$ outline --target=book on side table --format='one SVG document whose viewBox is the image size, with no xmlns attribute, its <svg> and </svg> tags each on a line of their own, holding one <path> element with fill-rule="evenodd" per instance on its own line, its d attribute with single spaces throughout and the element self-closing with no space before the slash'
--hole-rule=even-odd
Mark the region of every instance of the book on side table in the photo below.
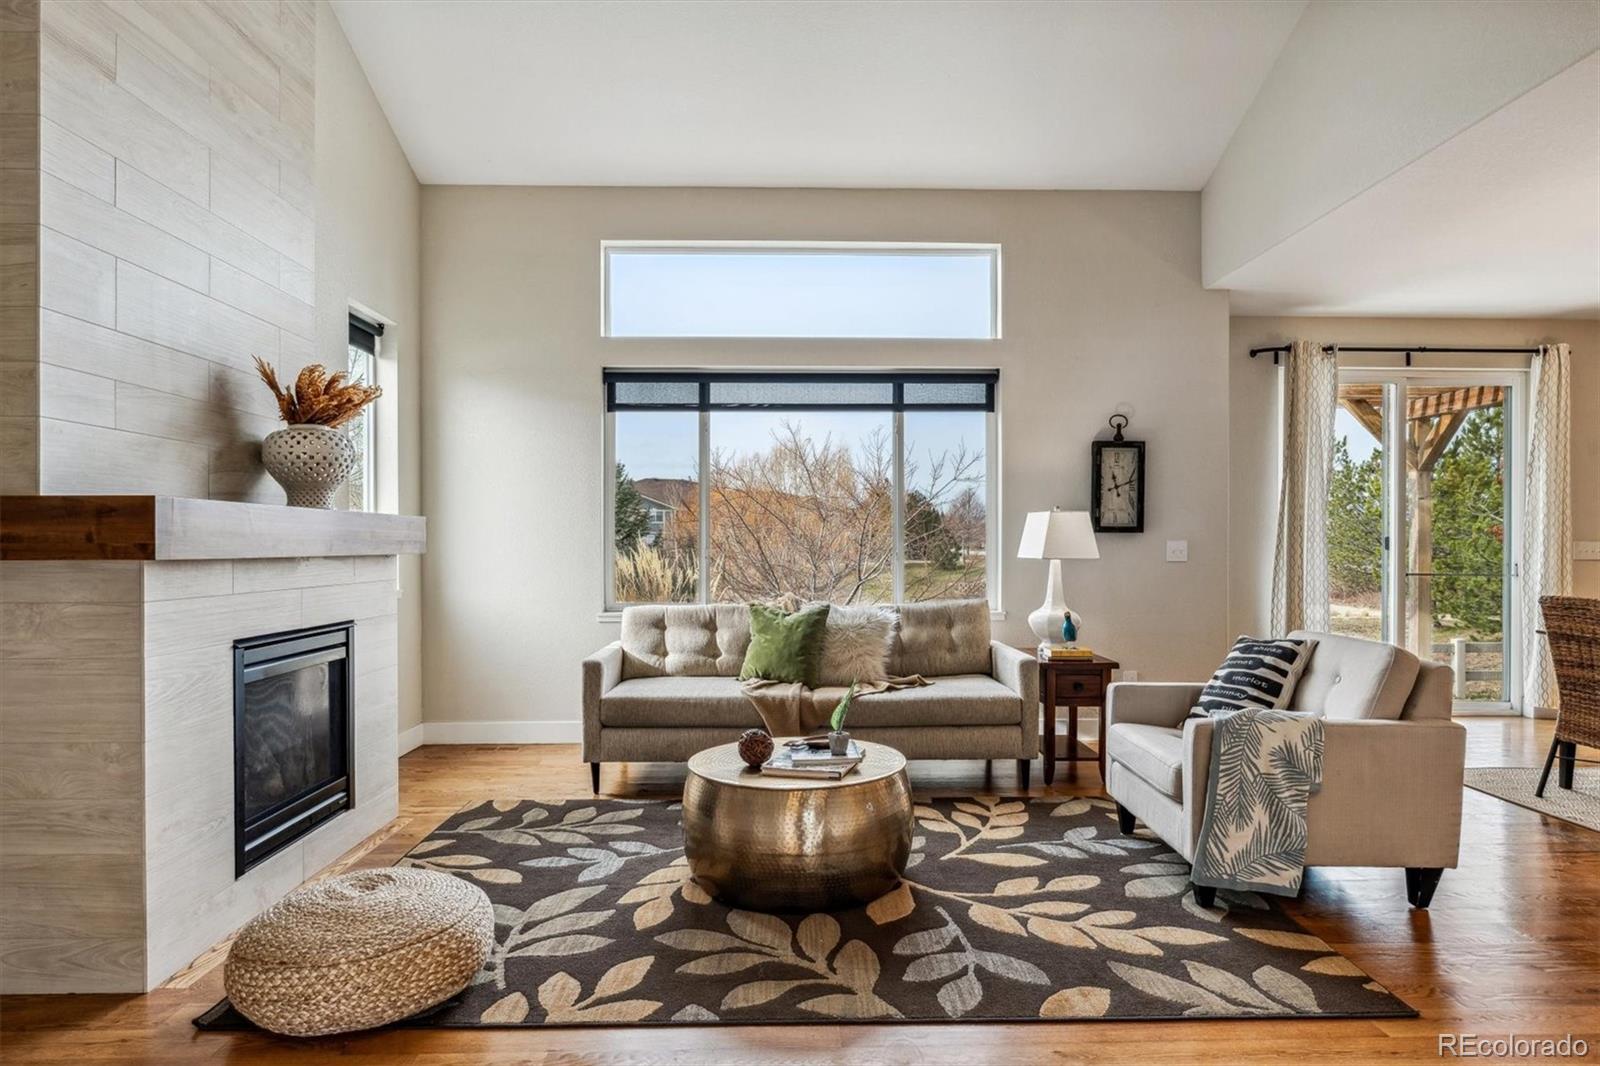
<svg viewBox="0 0 1600 1066">
<path fill-rule="evenodd" d="M 1092 649 L 1078 645 L 1052 644 L 1045 643 L 1038 646 L 1037 653 L 1040 662 L 1076 661 L 1092 660 L 1095 654 Z"/>
<path fill-rule="evenodd" d="M 845 755 L 834 757 L 828 749 L 814 749 L 803 746 L 784 746 L 777 749 L 774 754 L 762 767 L 762 772 L 777 776 L 837 780 L 854 770 L 862 761 L 864 756 L 859 745 L 852 740 Z"/>
</svg>

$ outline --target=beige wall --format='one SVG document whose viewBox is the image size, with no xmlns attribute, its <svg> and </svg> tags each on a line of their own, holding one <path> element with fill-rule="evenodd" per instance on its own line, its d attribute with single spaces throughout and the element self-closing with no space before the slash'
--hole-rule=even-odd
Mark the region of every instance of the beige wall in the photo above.
<svg viewBox="0 0 1600 1066">
<path fill-rule="evenodd" d="M 1279 439 L 1278 373 L 1269 358 L 1248 359 L 1248 349 L 1298 338 L 1368 345 L 1413 344 L 1431 346 L 1520 346 L 1562 341 L 1572 346 L 1572 470 L 1575 540 L 1600 540 L 1600 323 L 1589 320 L 1396 319 L 1239 317 L 1231 320 L 1228 368 L 1230 402 L 1229 543 L 1230 569 L 1228 619 L 1229 633 L 1264 632 L 1269 616 L 1271 561 L 1274 547 Z M 1514 357 L 1417 356 L 1415 366 L 1526 366 Z M 1600 562 L 1579 562 L 1574 565 L 1576 590 L 1581 595 L 1600 596 Z M 1367 356 L 1360 360 L 1369 365 L 1398 365 L 1404 359 Z"/>
<path fill-rule="evenodd" d="M 1088 620 L 1086 640 L 1149 678 L 1194 677 L 1212 670 L 1225 641 L 1227 448 L 1226 295 L 1199 286 L 1198 195 L 1171 193 L 1055 193 L 783 190 L 430 188 L 423 189 L 423 498 L 430 521 L 424 630 L 426 708 L 431 739 L 575 739 L 580 706 L 578 659 L 617 636 L 617 627 L 595 620 L 602 601 L 602 367 L 626 365 L 830 366 L 990 366 L 1000 368 L 1001 499 L 1002 637 L 1025 643 L 1027 614 L 1043 598 L 1044 564 L 1012 559 L 1025 512 L 1059 504 L 1082 509 L 1088 502 L 1089 444 L 1119 405 L 1132 412 L 1132 435 L 1150 442 L 1147 533 L 1102 536 L 1100 561 L 1065 564 L 1069 600 Z M 610 341 L 600 337 L 600 241 L 606 238 L 998 241 L 1004 246 L 1004 340 L 993 342 Z M 1190 563 L 1165 563 L 1166 539 L 1188 539 Z M 460 726 L 470 722 L 526 723 L 510 727 Z"/>
<path fill-rule="evenodd" d="M 318 5 L 316 129 L 317 274 L 315 331 L 319 358 L 333 366 L 344 362 L 346 348 L 348 311 L 352 303 L 381 317 L 386 325 L 380 348 L 379 380 L 384 389 L 376 414 L 379 509 L 404 514 L 422 514 L 420 466 L 420 300 L 419 285 L 420 187 L 331 8 Z M 405 556 L 400 561 L 400 729 L 407 730 L 421 722 L 421 557 Z"/>
</svg>

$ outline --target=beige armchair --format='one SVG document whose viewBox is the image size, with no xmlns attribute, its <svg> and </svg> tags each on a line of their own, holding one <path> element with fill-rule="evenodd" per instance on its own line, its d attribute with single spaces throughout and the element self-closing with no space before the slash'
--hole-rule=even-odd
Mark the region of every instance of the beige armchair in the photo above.
<svg viewBox="0 0 1600 1066">
<path fill-rule="evenodd" d="M 1405 867 L 1408 899 L 1414 907 L 1427 908 L 1443 869 L 1458 865 L 1466 734 L 1464 728 L 1451 721 L 1452 672 L 1448 666 L 1426 662 L 1393 645 L 1331 634 L 1297 632 L 1290 635 L 1318 641 L 1288 709 L 1320 712 L 1326 717 L 1322 786 L 1309 798 L 1305 865 Z M 1201 827 L 1210 766 L 1213 723 L 1207 718 L 1188 718 L 1202 684 L 1116 683 L 1107 695 L 1107 790 L 1116 803 L 1122 832 L 1132 832 L 1136 818 L 1192 863 Z M 1209 906 L 1215 890 L 1195 886 L 1196 899 Z"/>
</svg>

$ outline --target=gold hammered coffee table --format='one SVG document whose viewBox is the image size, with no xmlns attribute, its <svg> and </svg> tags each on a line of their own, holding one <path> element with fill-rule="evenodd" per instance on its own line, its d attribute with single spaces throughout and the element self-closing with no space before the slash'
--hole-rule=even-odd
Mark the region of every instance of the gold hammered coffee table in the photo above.
<svg viewBox="0 0 1600 1066">
<path fill-rule="evenodd" d="M 904 755 L 887 745 L 859 741 L 865 759 L 853 772 L 838 780 L 814 780 L 766 775 L 744 765 L 732 743 L 700 751 L 689 760 L 683 802 L 685 852 L 694 880 L 714 897 L 732 906 L 761 912 L 832 910 L 866 904 L 894 888 L 904 870 L 911 849 L 913 804 Z"/>
</svg>

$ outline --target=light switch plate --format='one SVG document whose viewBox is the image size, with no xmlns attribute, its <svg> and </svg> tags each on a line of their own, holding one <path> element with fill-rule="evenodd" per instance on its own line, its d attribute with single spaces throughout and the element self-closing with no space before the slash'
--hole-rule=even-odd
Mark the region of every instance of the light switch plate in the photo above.
<svg viewBox="0 0 1600 1066">
<path fill-rule="evenodd" d="M 1573 556 L 1574 560 L 1591 561 L 1600 561 L 1600 541 L 1575 541 L 1573 547 Z"/>
<path fill-rule="evenodd" d="M 1166 544 L 1166 561 L 1171 562 L 1188 562 L 1188 544 L 1186 540 L 1168 540 Z"/>
</svg>

